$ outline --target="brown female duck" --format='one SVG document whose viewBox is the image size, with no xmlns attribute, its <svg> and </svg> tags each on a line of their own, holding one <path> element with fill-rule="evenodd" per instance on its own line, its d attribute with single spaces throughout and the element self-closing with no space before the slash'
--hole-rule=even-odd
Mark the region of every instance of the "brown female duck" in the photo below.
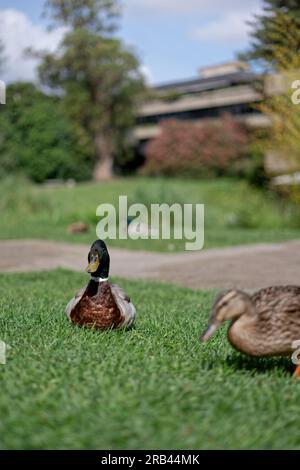
<svg viewBox="0 0 300 470">
<path fill-rule="evenodd" d="M 283 356 L 287 355 L 291 357 L 296 348 L 295 343 L 300 340 L 300 286 L 276 286 L 263 289 L 252 295 L 238 290 L 231 290 L 221 294 L 215 300 L 207 329 L 201 337 L 201 341 L 207 341 L 225 320 L 232 320 L 227 333 L 229 341 L 234 348 L 243 353 L 253 356 Z M 300 377 L 300 365 L 297 366 L 294 376 Z"/>
<path fill-rule="evenodd" d="M 91 247 L 88 256 L 88 266 L 86 271 L 91 274 L 91 279 L 87 286 L 83 288 L 71 299 L 66 308 L 66 314 L 72 323 L 82 326 L 92 327 L 103 330 L 106 329 L 118 329 L 131 326 L 135 320 L 136 312 L 134 305 L 131 303 L 129 298 L 119 286 L 110 283 L 108 279 L 109 277 L 110 257 L 105 243 L 101 240 L 96 240 Z"/>
</svg>

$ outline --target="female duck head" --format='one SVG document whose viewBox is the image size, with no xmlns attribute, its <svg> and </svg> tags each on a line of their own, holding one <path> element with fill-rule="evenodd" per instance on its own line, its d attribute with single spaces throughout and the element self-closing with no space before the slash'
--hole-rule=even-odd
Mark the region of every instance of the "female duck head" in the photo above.
<svg viewBox="0 0 300 470">
<path fill-rule="evenodd" d="M 85 270 L 89 273 L 94 277 L 98 277 L 104 279 L 108 278 L 109 274 L 110 262 L 110 257 L 107 248 L 106 244 L 101 240 L 96 240 L 92 245 L 89 252 L 88 257 L 88 266 Z"/>
<path fill-rule="evenodd" d="M 208 326 L 200 338 L 201 341 L 207 341 L 215 332 L 222 323 L 228 320 L 233 321 L 237 319 L 242 315 L 248 312 L 252 313 L 253 307 L 251 300 L 248 294 L 238 290 L 229 290 L 218 295 L 213 305 L 211 315 Z"/>
</svg>

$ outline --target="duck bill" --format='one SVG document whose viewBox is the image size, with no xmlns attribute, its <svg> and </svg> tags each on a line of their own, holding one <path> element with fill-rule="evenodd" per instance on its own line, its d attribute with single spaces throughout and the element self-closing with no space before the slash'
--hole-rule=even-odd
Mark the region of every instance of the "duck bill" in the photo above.
<svg viewBox="0 0 300 470">
<path fill-rule="evenodd" d="M 207 328 L 200 337 L 200 341 L 202 342 L 206 342 L 207 340 L 211 338 L 211 337 L 216 331 L 220 325 L 220 322 L 216 320 L 213 321 L 213 322 L 209 324 Z"/>
<path fill-rule="evenodd" d="M 97 261 L 93 263 L 89 263 L 86 269 L 85 270 L 86 272 L 91 274 L 96 272 L 100 264 L 100 263 L 97 259 Z"/>
</svg>

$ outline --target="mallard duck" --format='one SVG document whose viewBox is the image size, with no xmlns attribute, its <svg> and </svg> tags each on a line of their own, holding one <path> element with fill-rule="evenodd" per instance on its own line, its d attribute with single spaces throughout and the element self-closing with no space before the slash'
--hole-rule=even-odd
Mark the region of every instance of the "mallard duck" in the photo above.
<svg viewBox="0 0 300 470">
<path fill-rule="evenodd" d="M 65 312 L 70 321 L 75 324 L 82 326 L 94 327 L 101 330 L 108 329 L 118 329 L 132 326 L 136 315 L 136 311 L 134 306 L 124 291 L 118 286 L 109 282 L 109 278 L 110 258 L 106 244 L 101 240 L 96 240 L 92 245 L 88 254 L 88 266 L 85 270 L 92 276 L 86 287 L 82 288 L 69 302 L 66 308 Z"/>
<path fill-rule="evenodd" d="M 228 340 L 234 348 L 243 353 L 253 356 L 283 356 L 287 355 L 291 357 L 294 351 L 293 343 L 300 340 L 300 286 L 276 286 L 263 289 L 251 295 L 238 290 L 230 290 L 217 296 L 213 305 L 208 327 L 202 335 L 200 341 L 207 341 L 224 321 L 231 320 L 228 332 Z M 300 378 L 300 365 L 298 365 L 294 375 Z"/>
</svg>

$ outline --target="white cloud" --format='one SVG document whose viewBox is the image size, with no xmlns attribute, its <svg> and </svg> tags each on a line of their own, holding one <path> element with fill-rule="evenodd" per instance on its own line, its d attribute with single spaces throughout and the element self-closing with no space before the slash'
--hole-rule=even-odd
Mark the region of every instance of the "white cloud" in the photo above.
<svg viewBox="0 0 300 470">
<path fill-rule="evenodd" d="M 19 80 L 24 81 L 32 81 L 36 79 L 36 72 L 37 60 L 29 58 L 24 56 L 24 50 L 30 46 L 38 50 L 47 50 L 52 51 L 56 48 L 62 37 L 64 30 L 61 28 L 49 32 L 41 26 L 33 24 L 30 20 L 24 13 L 11 9 L 0 10 L 0 36 L 4 43 L 6 60 L 2 78 L 7 82 Z"/>
<path fill-rule="evenodd" d="M 254 9 L 261 5 L 262 0 L 226 0 L 226 2 L 223 0 L 125 0 L 125 11 L 127 8 L 130 12 L 143 13 L 147 10 L 148 12 L 172 14 L 195 13 L 200 15 L 215 14 L 238 11 L 249 11 L 249 9 Z"/>
<path fill-rule="evenodd" d="M 142 64 L 139 68 L 141 73 L 143 76 L 146 82 L 146 83 L 150 85 L 153 81 L 153 75 L 151 70 L 148 65 Z"/>
<path fill-rule="evenodd" d="M 228 44 L 231 43 L 236 44 L 240 46 L 247 43 L 249 36 L 248 37 L 251 28 L 247 23 L 253 16 L 253 12 L 248 14 L 237 12 L 232 12 L 223 16 L 208 22 L 208 23 L 192 31 L 191 36 L 194 38 L 207 43 L 215 43 L 219 44 L 224 43 Z"/>
<path fill-rule="evenodd" d="M 262 0 L 225 0 L 184 0 L 125 0 L 125 11 L 128 16 L 139 16 L 140 20 L 148 15 L 155 15 L 158 17 L 172 16 L 176 22 L 183 21 L 183 15 L 185 18 L 185 25 L 187 20 L 190 25 L 187 24 L 187 33 L 190 38 L 198 40 L 207 44 L 237 44 L 240 46 L 248 43 L 249 36 L 248 36 L 250 28 L 247 22 L 252 19 L 254 14 L 262 10 Z M 198 23 L 199 27 L 192 26 Z"/>
</svg>

